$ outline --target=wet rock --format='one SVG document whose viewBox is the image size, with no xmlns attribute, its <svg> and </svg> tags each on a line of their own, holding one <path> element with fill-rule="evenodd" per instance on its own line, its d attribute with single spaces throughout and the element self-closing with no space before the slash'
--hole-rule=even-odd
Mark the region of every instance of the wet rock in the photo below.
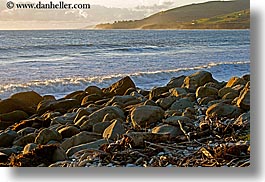
<svg viewBox="0 0 265 182">
<path fill-rule="evenodd" d="M 104 94 L 110 97 L 117 95 L 124 95 L 124 93 L 125 93 L 127 89 L 132 88 L 136 88 L 134 83 L 129 76 L 127 76 L 123 78 L 110 86 L 110 87 L 103 89 L 102 90 Z"/>
<path fill-rule="evenodd" d="M 104 139 L 110 139 L 115 140 L 120 138 L 120 136 L 126 132 L 122 124 L 122 123 L 123 122 L 118 119 L 116 119 L 116 120 L 112 122 L 112 124 L 107 127 L 104 131 L 102 136 L 103 136 Z"/>
<path fill-rule="evenodd" d="M 193 104 L 189 99 L 183 98 L 184 99 L 180 99 L 176 101 L 171 105 L 170 109 L 173 110 L 184 110 L 188 107 L 193 107 Z"/>
<path fill-rule="evenodd" d="M 103 97 L 101 95 L 95 94 L 91 94 L 86 96 L 82 99 L 81 105 L 83 106 L 89 104 L 87 103 L 92 103 L 102 99 Z"/>
<path fill-rule="evenodd" d="M 199 86 L 203 86 L 205 84 L 209 82 L 214 82 L 215 84 L 216 80 L 214 80 L 211 73 L 206 71 L 200 71 L 198 72 L 197 72 L 193 74 L 188 76 L 184 79 L 184 83 L 183 83 L 182 87 L 185 88 L 196 90 Z"/>
<path fill-rule="evenodd" d="M 246 80 L 243 79 L 238 77 L 233 77 L 227 82 L 226 87 L 233 87 L 237 85 L 245 85 L 246 84 Z"/>
<path fill-rule="evenodd" d="M 172 137 L 175 137 L 184 133 L 179 129 L 179 127 L 174 126 L 166 124 L 163 125 L 155 127 L 152 129 L 152 133 L 161 134 L 169 134 L 171 138 Z"/>
<path fill-rule="evenodd" d="M 87 149 L 99 149 L 101 145 L 108 143 L 108 141 L 104 139 L 102 139 L 92 142 L 84 144 L 83 144 L 69 148 L 66 153 L 68 155 L 66 156 L 71 156 L 75 153 L 82 150 Z"/>
<path fill-rule="evenodd" d="M 12 144 L 14 140 L 18 135 L 15 131 L 9 130 L 7 131 L 1 132 L 0 135 L 0 147 L 5 147 L 12 146 Z"/>
<path fill-rule="evenodd" d="M 52 140 L 61 141 L 62 139 L 62 135 L 55 130 L 51 130 L 46 128 L 44 129 L 42 129 L 38 134 L 35 140 L 35 143 L 40 144 L 45 144 Z"/>
<path fill-rule="evenodd" d="M 211 118 L 218 117 L 218 118 L 222 117 L 226 117 L 231 118 L 237 117 L 241 114 L 241 110 L 237 107 L 235 106 L 222 103 L 218 103 L 216 104 L 215 104 L 209 107 L 206 112 L 206 115 Z"/>
<path fill-rule="evenodd" d="M 133 109 L 131 113 L 131 119 L 132 123 L 135 128 L 141 127 L 145 127 L 151 124 L 156 122 L 161 121 L 164 115 L 164 110 L 157 106 L 151 106 L 148 105 L 144 106 L 140 106 Z"/>
<path fill-rule="evenodd" d="M 57 131 L 62 135 L 62 138 L 69 138 L 79 133 L 80 131 L 80 129 L 75 126 L 66 126 L 62 128 Z"/>
<path fill-rule="evenodd" d="M 95 133 L 84 131 L 82 132 L 81 132 L 76 135 L 72 136 L 72 137 L 67 139 L 62 142 L 61 147 L 65 150 L 66 150 L 74 146 L 76 146 L 82 144 L 87 143 L 98 140 L 102 138 L 102 135 L 98 134 L 99 133 Z"/>
<path fill-rule="evenodd" d="M 237 101 L 237 106 L 245 110 L 250 110 L 250 82 L 248 82 L 245 86 L 245 87 L 240 93 L 239 97 Z"/>
</svg>

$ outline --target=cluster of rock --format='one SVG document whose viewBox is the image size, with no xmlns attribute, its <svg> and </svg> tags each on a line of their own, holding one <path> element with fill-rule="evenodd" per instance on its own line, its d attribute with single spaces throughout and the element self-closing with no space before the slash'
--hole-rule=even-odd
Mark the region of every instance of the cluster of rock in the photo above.
<svg viewBox="0 0 265 182">
<path fill-rule="evenodd" d="M 77 91 L 67 95 L 63 98 L 57 99 L 51 95 L 42 96 L 33 91 L 17 93 L 4 100 L 0 100 L 0 166 L 80 166 L 84 167 L 95 166 L 123 166 L 127 167 L 140 166 L 156 166 L 154 161 L 160 161 L 159 166 L 177 166 L 179 160 L 188 156 L 183 152 L 177 157 L 173 155 L 179 148 L 180 142 L 191 142 L 196 139 L 208 137 L 207 141 L 200 142 L 210 143 L 217 137 L 230 137 L 231 133 L 239 137 L 221 142 L 223 147 L 207 149 L 201 147 L 192 149 L 187 145 L 185 152 L 197 150 L 206 156 L 218 157 L 223 156 L 230 151 L 232 155 L 249 155 L 250 149 L 249 141 L 237 145 L 235 140 L 242 137 L 242 128 L 249 133 L 250 123 L 250 74 L 242 77 L 233 77 L 227 82 L 218 82 L 213 78 L 211 73 L 204 71 L 200 71 L 191 75 L 172 78 L 166 86 L 153 88 L 149 91 L 137 88 L 130 77 L 126 77 L 106 88 L 100 88 L 96 86 L 89 86 L 84 90 Z M 228 141 L 230 146 L 240 146 L 240 153 L 233 153 L 234 150 L 228 148 Z"/>
</svg>

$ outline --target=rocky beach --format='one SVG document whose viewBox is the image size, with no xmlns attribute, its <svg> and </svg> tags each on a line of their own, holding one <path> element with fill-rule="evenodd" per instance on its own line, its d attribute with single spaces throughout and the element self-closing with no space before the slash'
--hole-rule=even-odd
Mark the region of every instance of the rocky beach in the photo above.
<svg viewBox="0 0 265 182">
<path fill-rule="evenodd" d="M 207 71 L 199 71 L 189 75 L 171 78 L 166 85 L 155 87 L 149 90 L 140 89 L 129 76 L 123 78 L 105 88 L 100 88 L 94 85 L 89 85 L 83 90 L 77 90 L 59 99 L 52 95 L 41 95 L 34 91 L 29 91 L 13 94 L 9 98 L 0 100 L 0 166 L 11 167 L 151 167 L 250 167 L 250 75 L 245 75 L 241 77 L 233 77 L 229 80 L 220 82 L 214 79 L 214 75 Z"/>
</svg>

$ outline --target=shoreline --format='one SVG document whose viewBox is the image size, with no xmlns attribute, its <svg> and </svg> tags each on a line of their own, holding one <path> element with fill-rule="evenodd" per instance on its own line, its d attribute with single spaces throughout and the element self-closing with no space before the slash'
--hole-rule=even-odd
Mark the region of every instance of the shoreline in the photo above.
<svg viewBox="0 0 265 182">
<path fill-rule="evenodd" d="M 34 91 L 21 92 L 14 94 L 8 98 L 0 101 L 0 166 L 19 167 L 27 166 L 36 167 L 99 167 L 103 166 L 114 167 L 194 167 L 204 166 L 211 167 L 217 166 L 240 167 L 246 167 L 250 165 L 250 74 L 239 77 L 231 77 L 229 81 L 216 81 L 212 73 L 205 71 L 199 71 L 189 75 L 171 78 L 165 86 L 158 86 L 148 90 L 139 89 L 130 77 L 126 76 L 105 88 L 89 85 L 83 90 L 77 90 L 57 100 L 53 95 L 41 95 Z"/>
</svg>

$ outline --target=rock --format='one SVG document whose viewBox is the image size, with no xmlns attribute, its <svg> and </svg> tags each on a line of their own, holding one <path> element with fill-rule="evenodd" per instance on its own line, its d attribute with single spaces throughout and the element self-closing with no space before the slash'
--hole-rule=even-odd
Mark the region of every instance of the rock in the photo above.
<svg viewBox="0 0 265 182">
<path fill-rule="evenodd" d="M 92 142 L 84 144 L 79 145 L 77 146 L 71 147 L 71 148 L 67 150 L 66 154 L 68 155 L 66 156 L 71 156 L 75 153 L 82 150 L 87 149 L 99 149 L 101 145 L 108 143 L 108 141 L 104 139 L 102 139 Z"/>
<path fill-rule="evenodd" d="M 189 99 L 183 98 L 184 99 L 180 99 L 176 101 L 171 105 L 170 109 L 173 110 L 184 110 L 188 107 L 193 107 L 193 104 Z"/>
<path fill-rule="evenodd" d="M 119 136 L 125 133 L 125 130 L 122 124 L 122 123 L 123 122 L 118 119 L 116 119 L 116 120 L 112 122 L 112 124 L 107 127 L 104 131 L 102 136 L 103 136 L 104 139 L 108 139 L 115 140 L 119 139 Z"/>
<path fill-rule="evenodd" d="M 40 129 L 42 127 L 49 127 L 51 122 L 49 119 L 45 119 L 38 117 L 34 117 L 34 118 L 21 121 L 22 122 L 17 123 L 12 126 L 12 130 L 17 131 L 18 131 L 22 129 L 28 127 L 37 128 L 35 129 Z"/>
<path fill-rule="evenodd" d="M 84 116 L 88 116 L 93 113 L 91 112 L 93 111 L 87 110 L 89 109 L 80 108 L 77 112 L 76 116 L 73 121 L 75 122 L 73 123 L 75 123 Z"/>
<path fill-rule="evenodd" d="M 163 124 L 165 125 L 155 127 L 152 129 L 152 133 L 161 134 L 169 134 L 171 138 L 172 137 L 175 137 L 184 133 L 179 129 L 179 127 L 174 126 L 166 124 Z"/>
<path fill-rule="evenodd" d="M 175 77 L 171 78 L 171 79 L 167 85 L 166 85 L 168 89 L 180 87 L 182 86 L 184 81 L 186 77 L 187 76 L 182 75 L 178 77 Z"/>
<path fill-rule="evenodd" d="M 15 131 L 9 130 L 7 131 L 1 132 L 0 135 L 0 147 L 5 147 L 12 146 L 12 144 L 14 140 L 18 135 Z"/>
<path fill-rule="evenodd" d="M 156 87 L 152 89 L 149 94 L 149 100 L 157 100 L 160 96 L 162 94 L 168 91 L 168 88 L 166 87 Z"/>
<path fill-rule="evenodd" d="M 73 99 L 64 99 L 60 100 L 55 100 L 57 101 L 50 100 L 46 100 L 39 103 L 37 107 L 37 113 L 41 115 L 42 114 L 43 114 L 47 111 L 56 111 L 65 112 L 70 109 L 74 108 L 80 105 L 78 101 L 79 100 Z"/>
<path fill-rule="evenodd" d="M 205 86 L 201 86 L 197 88 L 196 93 L 196 98 L 202 98 L 212 96 L 216 96 L 217 98 L 218 93 L 218 89 L 214 88 L 215 87 Z"/>
<path fill-rule="evenodd" d="M 127 76 L 125 77 L 113 84 L 109 87 L 104 89 L 102 89 L 103 93 L 110 97 L 112 97 L 116 95 L 124 95 L 124 93 L 125 93 L 127 89 L 132 88 L 136 88 L 134 83 L 129 76 Z"/>
<path fill-rule="evenodd" d="M 174 96 L 169 96 L 165 98 L 161 98 L 156 101 L 157 104 L 165 110 L 166 110 L 178 99 Z"/>
<path fill-rule="evenodd" d="M 226 87 L 233 87 L 237 85 L 245 85 L 246 84 L 246 80 L 243 79 L 238 77 L 233 77 L 227 82 Z"/>
<path fill-rule="evenodd" d="M 23 146 L 23 148 L 26 144 L 30 143 L 33 143 L 35 140 L 36 135 L 35 133 L 31 133 L 26 135 L 22 137 L 21 137 L 13 142 L 13 145 L 19 146 Z"/>
<path fill-rule="evenodd" d="M 124 134 L 124 137 L 126 141 L 130 141 L 130 145 L 133 147 L 142 147 L 146 146 L 145 140 L 146 141 L 158 143 L 161 142 L 166 142 L 170 140 L 170 134 L 161 134 L 157 133 L 143 132 L 131 132 Z"/>
<path fill-rule="evenodd" d="M 95 86 L 88 86 L 85 90 L 85 92 L 89 95 L 95 94 L 101 96 L 103 95 L 103 92 L 99 87 Z"/>
<path fill-rule="evenodd" d="M 189 117 L 181 116 L 172 116 L 170 117 L 165 120 L 164 121 L 165 124 L 167 124 L 175 126 L 179 126 L 179 125 L 178 121 L 182 123 L 180 124 L 185 124 L 185 123 L 187 124 L 192 123 L 191 119 Z"/>
<path fill-rule="evenodd" d="M 187 93 L 187 91 L 183 88 L 173 88 L 169 90 L 172 96 L 178 97 L 179 96 L 186 95 Z"/>
<path fill-rule="evenodd" d="M 164 110 L 157 106 L 152 106 L 146 105 L 144 106 L 140 106 L 133 109 L 131 113 L 131 117 L 132 123 L 135 128 L 140 127 L 146 127 L 150 125 L 151 123 L 155 123 L 156 122 L 161 121 L 164 115 Z"/>
<path fill-rule="evenodd" d="M 74 146 L 75 146 L 86 143 L 92 142 L 97 140 L 102 139 L 102 135 L 95 133 L 84 131 L 82 132 L 81 132 L 76 135 L 72 136 L 72 137 L 67 139 L 62 142 L 61 147 L 65 150 L 66 150 Z"/>
<path fill-rule="evenodd" d="M 31 133 L 34 133 L 38 130 L 36 128 L 30 127 L 26 127 L 22 129 L 17 132 L 18 135 L 20 136 L 24 136 Z"/>
<path fill-rule="evenodd" d="M 155 106 L 159 106 L 156 104 L 157 103 L 152 100 L 147 100 L 142 104 L 144 105 Z"/>
<path fill-rule="evenodd" d="M 92 103 L 102 99 L 103 97 L 101 95 L 95 94 L 91 94 L 86 96 L 82 99 L 81 106 L 87 105 L 88 103 Z"/>
<path fill-rule="evenodd" d="M 60 124 L 64 125 L 67 124 L 73 124 L 73 121 L 77 114 L 74 112 L 70 112 L 72 113 L 67 113 L 61 116 L 58 116 L 51 119 L 52 121 L 51 120 L 51 125 Z"/>
<path fill-rule="evenodd" d="M 15 110 L 17 111 L 13 111 L 8 113 L 0 114 L 0 120 L 5 121 L 13 121 L 13 123 L 15 123 L 28 118 L 29 116 L 26 112 L 19 110 Z"/>
<path fill-rule="evenodd" d="M 250 110 L 250 82 L 248 82 L 245 86 L 245 88 L 241 91 L 238 99 L 236 105 L 237 103 L 237 106 L 245 110 Z"/>
<path fill-rule="evenodd" d="M 234 100 L 237 96 L 238 98 L 238 93 L 234 92 L 230 92 L 226 94 L 221 98 L 224 100 L 228 100 L 229 99 Z"/>
<path fill-rule="evenodd" d="M 198 101 L 199 105 L 204 106 L 204 105 L 208 105 L 209 102 L 217 100 L 216 99 L 216 98 L 211 96 L 209 97 L 205 97 L 200 99 L 199 97 Z"/>
<path fill-rule="evenodd" d="M 14 146 L 11 148 L 1 148 L 0 146 L 0 152 L 1 152 L 9 156 L 13 154 L 19 153 L 21 149 L 20 150 L 21 147 Z"/>
<path fill-rule="evenodd" d="M 209 82 L 213 82 L 216 83 L 216 80 L 214 80 L 211 73 L 206 71 L 201 71 L 197 72 L 189 76 L 188 76 L 184 79 L 184 83 L 183 83 L 182 87 L 185 88 L 196 90 L 199 86 L 203 86 L 205 84 Z"/>
<path fill-rule="evenodd" d="M 218 118 L 223 117 L 234 118 L 239 116 L 241 111 L 238 107 L 235 106 L 222 103 L 216 103 L 218 104 L 214 104 L 207 109 L 206 114 L 207 116 L 211 118 L 218 117 Z"/>
<path fill-rule="evenodd" d="M 125 106 L 127 102 L 128 103 L 135 100 L 137 99 L 133 96 L 129 95 L 125 95 L 123 96 L 115 96 L 104 105 L 106 106 L 110 106 L 115 103 L 119 103 Z"/>
<path fill-rule="evenodd" d="M 104 130 L 110 125 L 111 125 L 111 122 L 109 121 L 103 121 L 94 125 L 93 126 L 93 132 L 101 134 L 103 134 Z"/>
<path fill-rule="evenodd" d="M 67 159 L 67 156 L 64 150 L 62 150 L 64 149 L 58 146 L 56 150 L 54 152 L 52 156 L 52 162 L 54 162 L 63 161 Z"/>
<path fill-rule="evenodd" d="M 79 133 L 80 131 L 80 129 L 75 126 L 66 126 L 62 128 L 57 131 L 62 135 L 62 138 L 69 138 Z"/>
<path fill-rule="evenodd" d="M 250 74 L 247 74 L 242 77 L 245 81 L 249 82 L 250 80 L 250 76 L 251 78 Z"/>
<path fill-rule="evenodd" d="M 222 83 L 214 82 L 209 82 L 204 85 L 206 87 L 211 87 L 215 88 L 219 90 L 224 86 Z"/>
<path fill-rule="evenodd" d="M 23 150 L 23 154 L 25 154 L 31 151 L 36 148 L 37 148 L 38 145 L 34 143 L 29 143 L 26 145 L 25 146 Z"/>
<path fill-rule="evenodd" d="M 32 108 L 31 108 L 24 106 L 22 102 L 21 101 L 9 98 L 10 99 L 0 100 L 0 114 L 2 114 L 9 113 L 14 111 L 19 110 L 23 111 L 29 114 L 32 114 L 36 111 Z"/>
<path fill-rule="evenodd" d="M 218 92 L 218 96 L 221 98 L 225 95 L 229 93 L 233 93 L 233 95 L 238 95 L 238 91 L 237 91 L 230 87 L 225 87 L 221 88 Z"/>
<path fill-rule="evenodd" d="M 238 127 L 245 126 L 249 126 L 250 128 L 250 111 L 247 112 L 242 114 L 236 119 L 236 121 L 232 124 Z"/>
<path fill-rule="evenodd" d="M 0 130 L 4 130 L 10 126 L 14 124 L 14 122 L 12 121 L 1 121 L 0 119 Z"/>
<path fill-rule="evenodd" d="M 78 101 L 80 105 L 82 101 L 85 96 L 87 95 L 85 91 L 76 91 L 74 92 L 73 92 L 65 96 L 64 99 L 74 99 Z"/>
<path fill-rule="evenodd" d="M 11 99 L 19 101 L 24 107 L 30 108 L 34 111 L 35 111 L 37 106 L 42 100 L 42 96 L 41 96 L 37 93 L 33 91 L 26 91 L 28 92 L 23 92 L 17 93 L 13 95 L 10 97 Z"/>
<path fill-rule="evenodd" d="M 41 98 L 44 98 L 41 100 L 51 100 L 55 101 L 56 100 L 55 96 L 51 95 L 45 95 Z"/>
<path fill-rule="evenodd" d="M 55 130 L 51 130 L 46 128 L 44 129 L 42 129 L 38 134 L 35 140 L 35 143 L 40 144 L 46 144 L 51 140 L 61 141 L 62 139 L 62 135 Z"/>
<path fill-rule="evenodd" d="M 0 163 L 4 163 L 8 161 L 9 156 L 4 153 L 0 152 Z"/>
<path fill-rule="evenodd" d="M 114 119 L 121 118 L 123 120 L 125 120 L 125 116 L 123 111 L 118 107 L 112 106 L 109 106 L 102 108 L 96 111 L 89 115 L 87 119 L 83 122 L 76 122 L 75 124 L 81 127 L 81 130 L 86 130 L 91 128 L 92 130 L 93 125 L 97 123 L 101 122 L 106 114 L 112 114 L 116 116 L 116 118 Z"/>
</svg>

